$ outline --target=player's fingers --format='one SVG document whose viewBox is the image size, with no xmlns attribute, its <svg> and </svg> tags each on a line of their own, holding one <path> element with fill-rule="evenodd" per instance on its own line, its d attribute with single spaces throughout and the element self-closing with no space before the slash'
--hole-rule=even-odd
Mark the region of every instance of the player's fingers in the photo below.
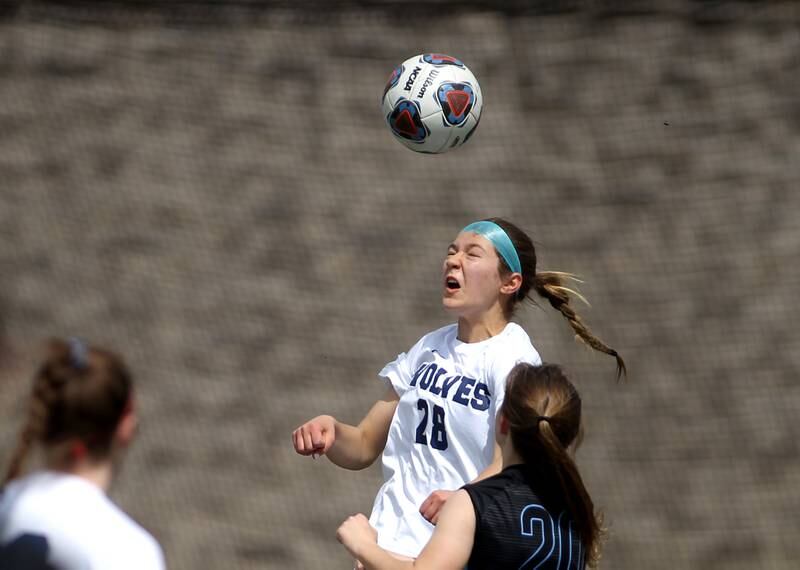
<svg viewBox="0 0 800 570">
<path fill-rule="evenodd" d="M 302 428 L 302 436 L 304 444 L 306 451 L 310 453 L 314 452 L 314 447 L 311 436 L 307 428 Z"/>
<path fill-rule="evenodd" d="M 319 449 L 324 447 L 325 443 L 325 438 L 321 427 L 318 424 L 312 423 L 308 426 L 308 430 L 314 449 Z"/>
<path fill-rule="evenodd" d="M 428 509 L 432 500 L 432 495 L 429 495 L 421 505 L 419 511 L 422 515 Z"/>
<path fill-rule="evenodd" d="M 344 527 L 346 523 L 346 521 L 345 520 L 338 528 L 336 532 L 336 536 L 337 540 L 341 543 L 343 543 L 343 537 Z"/>
<path fill-rule="evenodd" d="M 442 497 L 441 493 L 437 492 L 433 492 L 429 498 L 429 504 L 427 505 L 425 518 L 434 525 L 437 519 L 438 521 L 438 516 L 443 506 L 445 501 Z"/>
<path fill-rule="evenodd" d="M 303 454 L 305 450 L 302 438 L 300 434 L 300 430 L 299 428 L 293 432 L 293 444 L 295 449 L 297 453 Z"/>
<path fill-rule="evenodd" d="M 347 541 L 348 537 L 351 533 L 356 527 L 356 515 L 350 515 L 342 522 L 337 530 L 336 535 L 338 540 L 347 546 Z"/>
<path fill-rule="evenodd" d="M 295 447 L 298 453 L 304 456 L 311 456 L 314 452 L 313 446 L 311 446 L 309 442 L 309 438 L 305 437 L 304 432 L 304 428 L 300 428 L 296 431 L 295 438 Z"/>
<path fill-rule="evenodd" d="M 316 450 L 321 455 L 325 455 L 333 445 L 335 441 L 335 427 L 324 424 L 315 425 L 315 430 L 312 435 Z"/>
</svg>

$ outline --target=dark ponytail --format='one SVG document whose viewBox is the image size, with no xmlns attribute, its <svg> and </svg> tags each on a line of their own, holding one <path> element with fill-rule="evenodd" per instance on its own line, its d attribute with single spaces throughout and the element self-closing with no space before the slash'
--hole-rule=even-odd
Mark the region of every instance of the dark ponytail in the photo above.
<svg viewBox="0 0 800 570">
<path fill-rule="evenodd" d="M 600 514 L 595 513 L 594 505 L 569 450 L 578 443 L 581 433 L 581 400 L 576 390 L 566 377 L 560 367 L 553 365 L 535 366 L 524 363 L 516 365 L 509 375 L 505 398 L 501 412 L 509 422 L 511 440 L 515 449 L 527 464 L 544 474 L 544 478 L 553 482 L 556 489 L 563 500 L 587 553 L 587 564 L 593 568 L 599 559 L 602 530 Z"/>
</svg>

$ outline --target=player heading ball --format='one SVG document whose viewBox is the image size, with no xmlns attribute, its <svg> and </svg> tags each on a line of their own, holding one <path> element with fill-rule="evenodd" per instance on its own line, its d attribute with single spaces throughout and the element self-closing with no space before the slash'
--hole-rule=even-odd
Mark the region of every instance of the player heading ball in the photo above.
<svg viewBox="0 0 800 570">
<path fill-rule="evenodd" d="M 325 454 L 335 464 L 350 469 L 364 469 L 382 454 L 384 483 L 376 496 L 370 521 L 377 530 L 377 543 L 391 553 L 415 559 L 430 538 L 441 508 L 452 492 L 467 483 L 499 473 L 502 457 L 494 436 L 497 415 L 503 404 L 507 374 L 519 361 L 537 365 L 542 361 L 526 332 L 511 320 L 519 303 L 535 294 L 545 299 L 566 318 L 577 335 L 591 347 L 616 358 L 618 376 L 624 373 L 624 362 L 617 352 L 596 338 L 574 311 L 565 281 L 571 275 L 557 272 L 538 272 L 534 244 L 520 228 L 502 218 L 491 218 L 466 225 L 447 248 L 442 268 L 442 304 L 458 321 L 424 335 L 413 347 L 385 366 L 380 373 L 385 382 L 385 392 L 356 427 L 345 424 L 328 415 L 317 416 L 292 432 L 294 448 L 301 455 Z"/>
</svg>

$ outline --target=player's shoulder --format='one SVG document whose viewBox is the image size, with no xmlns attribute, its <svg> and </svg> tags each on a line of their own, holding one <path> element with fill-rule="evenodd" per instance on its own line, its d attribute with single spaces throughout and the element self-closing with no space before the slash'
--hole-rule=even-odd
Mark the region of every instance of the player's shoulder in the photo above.
<svg viewBox="0 0 800 570">
<path fill-rule="evenodd" d="M 494 361 L 498 363 L 510 363 L 512 366 L 518 362 L 529 362 L 533 364 L 541 364 L 541 358 L 527 333 L 521 326 L 513 322 L 509 322 L 505 328 L 499 336 L 498 341 L 492 344 L 491 350 Z"/>
<path fill-rule="evenodd" d="M 154 537 L 110 499 L 103 490 L 82 478 L 68 475 L 43 474 L 40 478 L 38 500 L 37 512 L 46 514 L 50 523 L 49 530 L 60 535 L 76 549 L 85 552 L 89 559 L 97 559 L 98 563 L 93 566 L 104 568 L 113 563 L 116 568 L 140 568 L 144 570 L 158 569 L 164 567 L 154 562 L 162 557 L 160 547 Z M 75 518 L 76 511 L 82 513 L 78 523 Z"/>
<path fill-rule="evenodd" d="M 442 515 L 450 518 L 455 517 L 462 519 L 470 513 L 474 511 L 475 506 L 471 495 L 465 486 L 459 489 L 448 498 L 443 508 Z"/>
<path fill-rule="evenodd" d="M 504 496 L 504 491 L 508 482 L 508 477 L 502 473 L 474 482 L 468 483 L 461 488 L 461 491 L 468 495 L 476 514 L 479 514 L 487 508 L 487 505 L 494 504 L 497 496 Z"/>
<path fill-rule="evenodd" d="M 128 542 L 132 543 L 136 543 L 141 546 L 146 545 L 152 546 L 157 543 L 150 533 L 129 515 L 113 502 L 110 498 L 103 496 L 102 505 L 98 505 L 96 512 L 96 519 L 99 526 L 103 525 L 105 532 L 110 540 L 117 540 L 124 543 Z M 104 530 L 97 529 L 100 533 Z"/>
<path fill-rule="evenodd" d="M 93 542 L 97 544 L 103 541 L 103 548 L 94 549 L 94 557 L 101 560 L 110 555 L 118 558 L 116 566 L 122 568 L 160 569 L 164 567 L 163 554 L 161 547 L 158 542 L 148 531 L 108 498 L 104 497 L 103 505 L 97 505 L 93 515 L 90 530 L 94 538 Z"/>
<path fill-rule="evenodd" d="M 19 493 L 19 481 L 13 480 L 0 488 L 0 515 L 9 509 Z"/>
<path fill-rule="evenodd" d="M 98 561 L 103 560 L 103 564 L 97 564 L 98 568 L 110 567 L 105 562 L 105 557 L 110 555 L 113 559 L 114 567 L 120 570 L 161 570 L 165 569 L 164 555 L 161 547 L 154 537 L 142 528 L 131 529 L 127 532 L 116 535 L 109 543 L 113 547 L 106 549 L 96 557 Z"/>
<path fill-rule="evenodd" d="M 513 322 L 509 322 L 501 333 L 503 335 L 505 343 L 513 343 L 518 345 L 534 347 L 530 338 L 530 337 L 523 327 L 517 323 Z"/>
<path fill-rule="evenodd" d="M 89 561 L 88 567 L 147 570 L 160 570 L 164 568 L 163 554 L 155 538 L 110 500 L 101 489 L 89 482 L 71 475 L 52 472 L 38 472 L 11 483 L 5 488 L 0 501 L 5 531 L 12 534 L 27 532 L 49 537 L 54 541 L 57 556 Z"/>
<path fill-rule="evenodd" d="M 84 497 L 79 486 L 76 494 L 69 477 L 51 472 L 34 472 L 24 477 L 10 482 L 4 489 L 0 501 L 0 509 L 5 517 L 11 517 L 20 524 L 33 526 L 58 520 L 60 513 L 74 512 L 74 506 L 82 504 Z"/>
</svg>

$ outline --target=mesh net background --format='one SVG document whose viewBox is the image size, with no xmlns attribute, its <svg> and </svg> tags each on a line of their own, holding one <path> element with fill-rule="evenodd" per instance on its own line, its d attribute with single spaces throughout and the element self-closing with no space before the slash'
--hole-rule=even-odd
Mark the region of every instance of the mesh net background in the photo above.
<svg viewBox="0 0 800 570">
<path fill-rule="evenodd" d="M 137 377 L 143 429 L 112 492 L 113 498 L 162 541 L 171 568 L 349 568 L 350 560 L 333 536 L 338 523 L 351 512 L 368 512 L 381 479 L 379 465 L 354 473 L 293 454 L 290 430 L 319 412 L 357 423 L 383 389 L 376 372 L 426 332 L 450 321 L 440 306 L 440 265 L 447 245 L 467 222 L 492 215 L 505 216 L 530 232 L 538 246 L 539 268 L 577 272 L 592 306 L 579 309 L 595 333 L 626 356 L 630 381 L 615 385 L 613 360 L 575 344 L 566 321 L 547 306 L 523 308 L 517 316 L 546 360 L 564 364 L 583 395 L 587 433 L 577 461 L 610 530 L 602 565 L 607 568 L 793 568 L 800 559 L 800 459 L 796 415 L 800 408 L 798 307 L 800 234 L 800 10 L 795 2 L 508 2 L 502 10 L 487 2 L 195 2 L 5 2 L 0 11 L 0 285 L 0 460 L 7 461 L 21 425 L 36 349 L 47 336 L 79 335 L 124 352 Z M 439 157 L 414 154 L 393 140 L 378 109 L 381 92 L 392 67 L 412 55 L 430 51 L 449 53 L 465 61 L 481 82 L 486 104 L 478 131 L 466 146 Z"/>
</svg>

